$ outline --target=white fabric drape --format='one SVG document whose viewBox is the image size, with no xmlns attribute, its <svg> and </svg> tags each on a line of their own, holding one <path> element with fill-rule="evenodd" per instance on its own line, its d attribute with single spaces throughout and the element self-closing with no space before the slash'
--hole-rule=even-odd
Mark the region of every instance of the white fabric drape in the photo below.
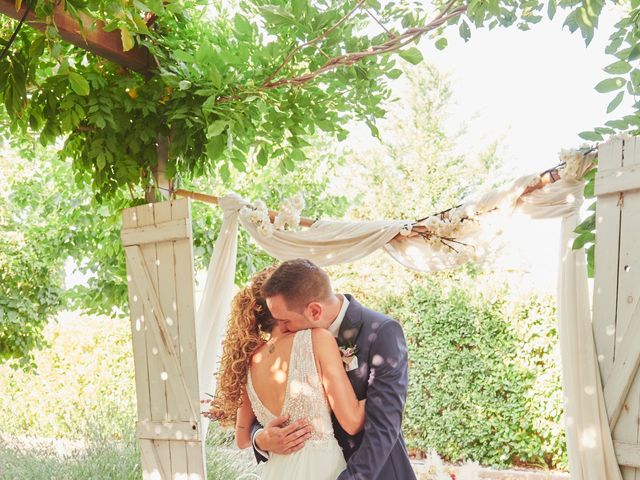
<svg viewBox="0 0 640 480">
<path fill-rule="evenodd" d="M 306 258 L 321 266 L 354 261 L 366 256 L 385 245 L 400 232 L 403 226 L 411 222 L 403 221 L 378 221 L 349 223 L 345 222 L 325 221 L 317 221 L 310 228 L 300 231 L 284 231 L 276 230 L 272 236 L 264 236 L 259 233 L 256 225 L 246 219 L 241 218 L 241 222 L 260 246 L 272 256 L 282 261 L 298 258 Z"/>
<path fill-rule="evenodd" d="M 214 395 L 216 386 L 216 379 L 214 374 L 218 366 L 218 358 L 220 354 L 220 349 L 225 333 L 227 320 L 234 291 L 234 283 L 236 268 L 238 225 L 238 211 L 244 203 L 239 197 L 232 195 L 220 199 L 219 204 L 223 211 L 223 219 L 221 229 L 210 262 L 206 281 L 201 300 L 196 315 L 196 339 L 198 362 L 199 390 L 200 399 L 206 399 L 208 394 Z M 209 421 L 206 417 L 202 417 L 202 438 L 206 437 Z"/>
<path fill-rule="evenodd" d="M 516 211 L 534 218 L 562 218 L 562 260 L 558 282 L 558 313 L 568 450 L 572 477 L 577 480 L 617 480 L 621 478 L 614 451 L 603 398 L 591 324 L 584 250 L 572 251 L 573 230 L 577 224 L 584 182 L 575 180 L 561 180 L 521 197 L 524 190 L 540 177 L 527 174 L 506 187 L 466 201 L 462 207 L 481 214 L 474 228 L 465 230 L 465 236 L 457 239 L 481 250 L 484 256 L 499 247 L 500 230 L 508 227 L 508 217 Z M 434 271 L 449 268 L 456 264 L 451 252 L 434 250 L 420 237 L 396 237 L 408 220 L 361 222 L 355 223 L 320 221 L 304 231 L 275 231 L 272 236 L 260 235 L 256 225 L 240 216 L 240 221 L 262 248 L 277 259 L 306 258 L 321 266 L 354 261 L 382 248 L 401 264 L 420 271 Z M 196 328 L 198 347 L 198 362 L 201 398 L 215 391 L 214 372 L 217 367 L 232 296 L 237 250 L 237 228 L 240 208 L 249 203 L 232 194 L 219 200 L 224 214 L 221 232 L 214 250 L 202 300 L 197 313 Z M 591 165 L 592 156 L 585 159 L 578 173 L 582 175 Z M 208 423 L 203 423 L 205 435 Z"/>
<path fill-rule="evenodd" d="M 579 222 L 578 212 L 573 212 L 563 218 L 561 229 L 562 255 L 558 286 L 558 309 L 559 337 L 562 362 L 562 378 L 565 408 L 565 423 L 569 463 L 572 480 L 622 480 L 614 449 L 604 401 L 591 321 L 591 317 L 585 253 L 583 249 L 573 251 L 572 246 L 575 235 L 573 231 Z"/>
</svg>

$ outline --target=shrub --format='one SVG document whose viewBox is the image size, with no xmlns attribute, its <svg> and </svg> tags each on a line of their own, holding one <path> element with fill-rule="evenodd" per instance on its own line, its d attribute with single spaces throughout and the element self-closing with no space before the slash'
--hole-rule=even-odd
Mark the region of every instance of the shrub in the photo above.
<svg viewBox="0 0 640 480">
<path fill-rule="evenodd" d="M 404 295 L 390 295 L 379 301 L 378 307 L 403 323 L 409 349 L 410 367 L 410 383 L 405 416 L 404 430 L 409 448 L 422 451 L 434 449 L 449 461 L 474 460 L 486 465 L 501 466 L 525 465 L 549 467 L 566 467 L 567 462 L 562 423 L 562 397 L 559 368 L 555 308 L 551 298 L 530 297 L 524 302 L 512 303 L 508 301 L 506 287 L 488 294 L 490 287 L 483 283 L 481 296 L 470 277 L 459 276 L 442 281 L 435 276 L 415 284 Z"/>
</svg>

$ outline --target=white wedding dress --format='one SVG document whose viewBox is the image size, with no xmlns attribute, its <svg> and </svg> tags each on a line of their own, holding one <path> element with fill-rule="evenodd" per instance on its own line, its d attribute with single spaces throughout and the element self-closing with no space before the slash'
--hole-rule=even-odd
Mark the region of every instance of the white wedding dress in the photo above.
<svg viewBox="0 0 640 480">
<path fill-rule="evenodd" d="M 282 413 L 290 415 L 290 423 L 302 418 L 309 418 L 313 428 L 313 434 L 301 450 L 288 455 L 271 454 L 269 460 L 260 464 L 259 471 L 262 480 L 286 480 L 290 479 L 319 480 L 335 480 L 346 467 L 342 451 L 334 436 L 329 407 L 317 370 L 313 350 L 311 330 L 303 330 L 295 333 L 290 357 L 286 390 Z M 249 373 L 247 384 L 247 391 L 255 416 L 261 424 L 265 425 L 277 417 L 262 404 L 255 391 Z"/>
</svg>

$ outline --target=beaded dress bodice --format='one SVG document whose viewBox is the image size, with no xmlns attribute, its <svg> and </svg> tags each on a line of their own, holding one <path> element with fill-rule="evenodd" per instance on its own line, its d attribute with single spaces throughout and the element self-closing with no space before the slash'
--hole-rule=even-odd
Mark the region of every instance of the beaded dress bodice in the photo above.
<svg viewBox="0 0 640 480">
<path fill-rule="evenodd" d="M 329 406 L 317 370 L 313 350 L 311 329 L 296 332 L 293 340 L 289 363 L 287 385 L 281 415 L 290 415 L 289 424 L 301 418 L 309 419 L 313 427 L 313 432 L 310 440 L 334 440 Z M 247 392 L 254 412 L 258 421 L 264 426 L 278 416 L 266 408 L 260 400 L 253 386 L 250 371 L 247 381 Z"/>
</svg>

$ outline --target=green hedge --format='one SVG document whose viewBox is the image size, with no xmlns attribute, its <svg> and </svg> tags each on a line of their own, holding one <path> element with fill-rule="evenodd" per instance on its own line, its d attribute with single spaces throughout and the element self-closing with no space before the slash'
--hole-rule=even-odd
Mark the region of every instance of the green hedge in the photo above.
<svg viewBox="0 0 640 480">
<path fill-rule="evenodd" d="M 435 278 L 412 286 L 406 294 L 387 296 L 376 307 L 403 322 L 410 354 L 410 385 L 405 416 L 404 431 L 410 449 L 425 451 L 435 450 L 444 458 L 451 461 L 475 460 L 485 465 L 502 466 L 524 465 L 544 467 L 566 468 L 567 462 L 562 415 L 563 409 L 554 299 L 534 296 L 515 303 L 508 298 L 508 290 L 495 290 L 489 294 L 490 287 L 470 278 L 448 278 L 444 280 Z"/>
</svg>

